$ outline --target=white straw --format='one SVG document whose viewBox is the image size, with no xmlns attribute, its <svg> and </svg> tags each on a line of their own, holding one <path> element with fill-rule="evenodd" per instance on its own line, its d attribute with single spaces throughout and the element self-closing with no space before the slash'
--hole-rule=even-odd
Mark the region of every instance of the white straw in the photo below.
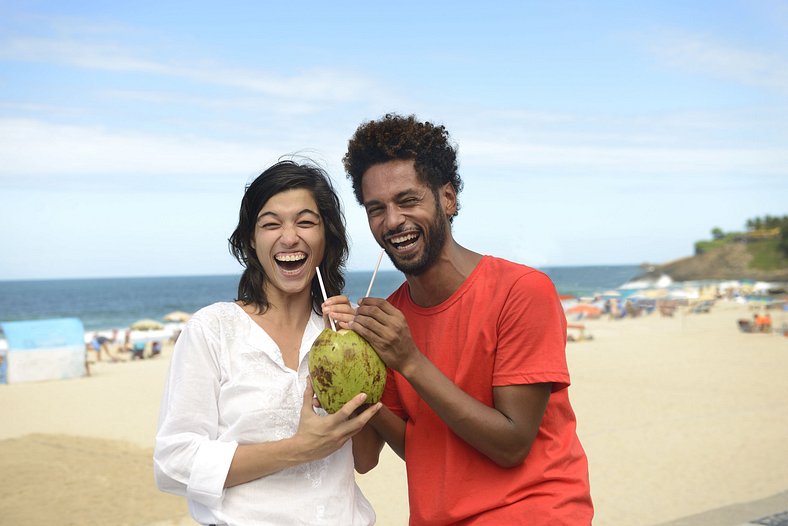
<svg viewBox="0 0 788 526">
<path fill-rule="evenodd" d="M 382 250 L 379 256 L 376 264 L 374 270 L 369 286 L 366 293 L 365 297 L 369 297 L 371 292 L 376 275 L 384 253 L 385 253 L 385 250 Z"/>
<path fill-rule="evenodd" d="M 316 267 L 317 275 L 322 293 L 324 301 L 328 300 L 322 277 L 319 267 Z M 335 328 L 334 320 L 329 316 L 330 325 L 333 331 L 336 331 L 336 326 Z"/>
</svg>

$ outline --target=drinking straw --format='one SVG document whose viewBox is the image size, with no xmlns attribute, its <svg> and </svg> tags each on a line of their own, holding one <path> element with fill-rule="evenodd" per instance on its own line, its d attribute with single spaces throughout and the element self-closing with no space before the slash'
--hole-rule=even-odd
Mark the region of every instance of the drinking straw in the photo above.
<svg viewBox="0 0 788 526">
<path fill-rule="evenodd" d="M 319 282 L 324 301 L 328 300 L 324 284 L 320 270 L 318 265 L 318 267 L 316 267 L 317 275 Z M 336 331 L 334 320 L 329 316 L 330 325 L 333 331 Z"/>
<path fill-rule="evenodd" d="M 370 295 L 375 278 L 384 253 L 385 253 L 385 250 L 382 250 L 377 260 L 372 277 L 367 290 L 365 297 L 369 297 L 369 295 Z"/>
</svg>

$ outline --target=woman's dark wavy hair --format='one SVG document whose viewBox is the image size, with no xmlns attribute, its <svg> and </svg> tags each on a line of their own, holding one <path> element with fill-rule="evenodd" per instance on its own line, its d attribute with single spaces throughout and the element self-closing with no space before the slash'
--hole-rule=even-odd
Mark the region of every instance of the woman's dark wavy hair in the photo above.
<svg viewBox="0 0 788 526">
<path fill-rule="evenodd" d="M 415 170 L 419 178 L 431 188 L 433 194 L 437 195 L 438 189 L 449 182 L 458 195 L 464 186 L 458 172 L 457 147 L 450 143 L 449 133 L 443 125 L 435 125 L 430 122 L 421 122 L 413 115 L 405 117 L 390 112 L 377 121 L 368 121 L 359 126 L 348 144 L 348 150 L 343 159 L 343 164 L 349 178 L 352 182 L 354 193 L 358 202 L 363 205 L 362 184 L 363 174 L 373 165 L 395 160 L 414 160 Z M 450 219 L 457 215 L 459 200 L 455 213 Z"/>
<path fill-rule="evenodd" d="M 344 269 L 348 255 L 348 244 L 345 227 L 345 221 L 338 196 L 327 173 L 316 165 L 309 163 L 300 164 L 290 160 L 283 160 L 262 172 L 251 184 L 247 185 L 241 204 L 238 225 L 228 240 L 230 252 L 245 269 L 240 279 L 238 287 L 238 301 L 256 305 L 261 313 L 268 309 L 269 303 L 264 287 L 267 277 L 252 245 L 259 212 L 268 200 L 276 194 L 293 189 L 305 189 L 310 191 L 315 200 L 324 225 L 325 237 L 325 253 L 320 269 L 328 297 L 340 294 L 345 286 Z M 320 315 L 323 298 L 319 282 L 316 275 L 311 282 L 312 309 Z"/>
</svg>

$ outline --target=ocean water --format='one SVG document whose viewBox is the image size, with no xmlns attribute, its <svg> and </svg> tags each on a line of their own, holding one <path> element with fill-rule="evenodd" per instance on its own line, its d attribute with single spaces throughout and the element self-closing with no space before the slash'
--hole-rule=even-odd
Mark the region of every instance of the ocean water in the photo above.
<svg viewBox="0 0 788 526">
<path fill-rule="evenodd" d="M 217 276 L 81 279 L 25 281 L 0 281 L 0 322 L 7 321 L 69 317 L 80 317 L 87 331 L 126 327 L 138 319 L 149 318 L 160 320 L 166 313 L 177 310 L 192 312 L 217 301 L 233 301 L 237 292 L 238 274 Z M 584 296 L 620 286 L 640 273 L 638 265 L 614 266 L 550 267 L 540 269 L 551 277 L 560 293 Z M 356 271 L 347 273 L 345 293 L 353 302 L 364 296 L 373 271 Z M 404 281 L 403 275 L 396 271 L 378 271 L 371 296 L 386 297 Z"/>
</svg>

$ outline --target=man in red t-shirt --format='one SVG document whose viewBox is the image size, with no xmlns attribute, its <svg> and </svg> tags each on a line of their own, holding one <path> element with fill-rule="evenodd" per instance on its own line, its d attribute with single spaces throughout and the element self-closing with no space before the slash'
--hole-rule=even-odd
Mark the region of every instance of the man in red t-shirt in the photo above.
<svg viewBox="0 0 788 526">
<path fill-rule="evenodd" d="M 389 368 L 383 408 L 352 441 L 357 470 L 364 472 L 375 466 L 384 439 L 406 463 L 412 525 L 590 525 L 594 513 L 589 490 L 587 459 L 576 434 L 575 417 L 568 398 L 569 376 L 565 358 L 566 322 L 555 288 L 547 276 L 529 267 L 471 251 L 455 242 L 450 225 L 459 208 L 457 195 L 463 185 L 457 171 L 456 152 L 444 127 L 397 115 L 386 115 L 383 119 L 362 124 L 351 139 L 343 161 L 359 202 L 365 207 L 371 231 L 396 267 L 406 275 L 406 282 L 387 299 L 363 298 L 355 315 L 337 315 L 338 321 L 367 338 Z"/>
</svg>

